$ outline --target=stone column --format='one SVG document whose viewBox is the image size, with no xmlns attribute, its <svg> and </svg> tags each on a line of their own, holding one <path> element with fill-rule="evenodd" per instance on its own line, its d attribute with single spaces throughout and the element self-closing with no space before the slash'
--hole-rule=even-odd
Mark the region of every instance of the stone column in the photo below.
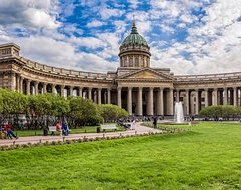
<svg viewBox="0 0 241 190">
<path fill-rule="evenodd" d="M 23 93 L 23 77 L 20 77 L 19 84 L 19 92 L 22 93 Z"/>
<path fill-rule="evenodd" d="M 79 92 L 78 93 L 80 97 L 83 97 L 83 93 L 82 95 L 83 91 L 83 88 L 81 87 L 78 88 Z"/>
<path fill-rule="evenodd" d="M 153 89 L 155 88 L 151 87 L 149 89 L 148 96 L 148 100 L 147 111 L 147 115 L 152 116 L 153 114 Z"/>
<path fill-rule="evenodd" d="M 180 93 L 178 88 L 176 91 L 176 102 L 179 102 L 179 95 Z"/>
<path fill-rule="evenodd" d="M 88 90 L 88 99 L 92 100 L 92 88 L 89 87 Z"/>
<path fill-rule="evenodd" d="M 143 88 L 141 87 L 139 87 L 138 92 L 137 108 L 137 115 L 142 116 L 143 114 L 143 105 L 142 94 Z"/>
<path fill-rule="evenodd" d="M 98 104 L 101 104 L 101 93 L 102 89 L 100 88 L 98 88 Z"/>
<path fill-rule="evenodd" d="M 233 90 L 233 105 L 236 106 L 237 106 L 237 87 L 234 87 Z"/>
<path fill-rule="evenodd" d="M 170 106 L 169 104 L 170 108 L 170 115 L 174 115 L 174 107 L 173 109 L 174 104 L 173 95 L 173 89 L 170 89 L 169 100 Z"/>
<path fill-rule="evenodd" d="M 129 115 L 132 115 L 132 87 L 128 87 L 128 109 Z"/>
<path fill-rule="evenodd" d="M 16 86 L 16 82 L 15 73 L 12 72 L 9 74 L 10 78 L 10 88 L 11 90 L 15 90 Z"/>
<path fill-rule="evenodd" d="M 109 88 L 107 88 L 107 104 L 111 104 L 111 89 Z"/>
<path fill-rule="evenodd" d="M 213 100 L 212 105 L 217 105 L 218 103 L 218 99 L 217 101 L 218 97 L 218 89 L 214 89 L 213 92 Z"/>
<path fill-rule="evenodd" d="M 19 80 L 20 78 L 17 74 L 16 77 L 16 83 L 15 87 L 16 87 L 15 89 L 18 93 L 20 91 L 19 88 Z"/>
<path fill-rule="evenodd" d="M 195 114 L 197 114 L 198 116 L 199 110 L 199 93 L 198 88 L 195 92 L 196 102 L 195 101 L 196 108 L 195 106 L 196 110 L 195 108 Z"/>
<path fill-rule="evenodd" d="M 53 94 L 57 94 L 56 87 L 55 83 L 54 85 L 53 83 L 51 87 L 52 88 L 52 92 Z"/>
<path fill-rule="evenodd" d="M 186 89 L 186 115 L 190 115 L 189 104 L 189 89 Z"/>
<path fill-rule="evenodd" d="M 64 90 L 65 86 L 63 85 L 59 86 L 61 87 L 61 91 L 60 96 L 64 97 Z"/>
<path fill-rule="evenodd" d="M 47 93 L 47 84 L 45 83 L 43 83 L 43 93 Z"/>
<path fill-rule="evenodd" d="M 228 103 L 228 89 L 226 88 L 224 88 L 224 92 L 223 105 L 227 105 Z"/>
<path fill-rule="evenodd" d="M 35 92 L 34 92 L 36 96 L 38 93 L 38 86 L 39 82 L 35 81 L 34 84 L 34 88 Z"/>
<path fill-rule="evenodd" d="M 208 107 L 208 89 L 205 89 L 205 107 Z"/>
<path fill-rule="evenodd" d="M 118 87 L 117 90 L 117 104 L 121 109 L 122 107 L 121 94 L 121 87 Z"/>
<path fill-rule="evenodd" d="M 163 88 L 159 88 L 158 94 L 157 97 L 157 115 L 164 115 L 163 110 L 163 106 L 164 108 L 163 103 L 164 103 L 163 100 Z"/>
<path fill-rule="evenodd" d="M 29 95 L 30 95 L 30 80 L 26 79 L 26 94 Z"/>
<path fill-rule="evenodd" d="M 73 96 L 73 86 L 70 86 L 69 89 L 69 96 Z"/>
</svg>

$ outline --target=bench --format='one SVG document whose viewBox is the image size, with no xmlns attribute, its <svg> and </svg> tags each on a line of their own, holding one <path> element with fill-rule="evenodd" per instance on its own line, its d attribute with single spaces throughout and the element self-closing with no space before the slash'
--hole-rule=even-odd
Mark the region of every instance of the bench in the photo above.
<svg viewBox="0 0 241 190">
<path fill-rule="evenodd" d="M 103 124 L 101 125 L 100 125 L 102 130 L 103 130 L 104 133 L 105 131 L 106 130 L 111 130 L 116 131 L 117 129 L 116 124 Z"/>
<path fill-rule="evenodd" d="M 49 126 L 48 129 L 49 127 L 49 132 L 51 132 L 51 135 L 54 135 L 55 131 L 56 132 L 60 133 L 60 136 L 62 134 L 62 130 L 58 131 L 56 130 L 56 126 Z"/>
</svg>

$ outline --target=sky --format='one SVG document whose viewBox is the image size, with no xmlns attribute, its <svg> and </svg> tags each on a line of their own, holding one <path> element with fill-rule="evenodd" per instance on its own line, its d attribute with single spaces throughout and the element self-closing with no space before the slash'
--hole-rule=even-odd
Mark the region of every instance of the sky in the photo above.
<svg viewBox="0 0 241 190">
<path fill-rule="evenodd" d="M 241 71 L 241 0 L 0 0 L 0 44 L 5 43 L 13 42 L 17 44 L 21 47 L 21 56 L 43 64 L 70 69 L 105 73 L 108 71 L 115 71 L 119 65 L 119 60 L 118 56 L 120 44 L 130 32 L 133 19 L 133 14 L 139 32 L 147 41 L 150 47 L 151 57 L 151 67 L 158 68 L 169 68 L 177 75 L 234 72 Z"/>
</svg>

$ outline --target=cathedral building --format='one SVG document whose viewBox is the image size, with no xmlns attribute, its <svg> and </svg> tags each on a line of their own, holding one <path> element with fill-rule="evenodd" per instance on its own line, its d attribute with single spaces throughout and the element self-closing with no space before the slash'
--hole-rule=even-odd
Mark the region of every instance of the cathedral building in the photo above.
<svg viewBox="0 0 241 190">
<path fill-rule="evenodd" d="M 25 58 L 20 55 L 20 47 L 14 43 L 4 44 L 0 45 L 0 87 L 7 88 L 26 94 L 53 93 L 57 93 L 62 96 L 79 96 L 90 99 L 99 104 L 114 104 L 127 110 L 129 114 L 139 116 L 144 115 L 148 116 L 159 115 L 174 115 L 174 102 L 182 102 L 185 115 L 191 115 L 198 114 L 202 108 L 212 105 L 240 105 L 241 89 L 241 72 L 203 75 L 175 75 L 167 68 L 151 68 L 150 57 L 151 57 L 150 48 L 147 42 L 138 32 L 134 22 L 130 33 L 124 40 L 120 46 L 119 51 L 120 64 L 116 71 L 110 71 L 105 74 L 101 73 L 86 72 L 48 66 Z"/>
</svg>

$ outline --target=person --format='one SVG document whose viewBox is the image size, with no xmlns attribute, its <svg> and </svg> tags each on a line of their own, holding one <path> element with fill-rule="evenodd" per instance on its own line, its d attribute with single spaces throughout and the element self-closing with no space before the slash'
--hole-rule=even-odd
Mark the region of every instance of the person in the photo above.
<svg viewBox="0 0 241 190">
<path fill-rule="evenodd" d="M 4 131 L 4 127 L 2 126 L 0 126 L 0 139 L 5 139 L 6 137 L 6 132 Z"/>
<path fill-rule="evenodd" d="M 131 129 L 134 130 L 136 126 L 136 121 L 134 117 L 131 127 Z"/>
<path fill-rule="evenodd" d="M 157 128 L 157 117 L 154 117 L 153 120 L 153 124 L 154 128 Z"/>
<path fill-rule="evenodd" d="M 68 136 L 69 132 L 69 128 L 67 124 L 68 123 L 63 122 L 62 128 L 62 132 L 64 136 Z"/>
<path fill-rule="evenodd" d="M 6 123 L 4 127 L 4 130 L 7 135 L 8 138 L 12 139 L 14 137 L 15 139 L 19 139 L 18 138 L 14 133 L 12 130 L 12 127 L 10 123 Z"/>
<path fill-rule="evenodd" d="M 57 121 L 56 126 L 56 131 L 60 133 L 61 136 L 62 134 L 62 130 L 61 125 L 59 121 Z"/>
</svg>

